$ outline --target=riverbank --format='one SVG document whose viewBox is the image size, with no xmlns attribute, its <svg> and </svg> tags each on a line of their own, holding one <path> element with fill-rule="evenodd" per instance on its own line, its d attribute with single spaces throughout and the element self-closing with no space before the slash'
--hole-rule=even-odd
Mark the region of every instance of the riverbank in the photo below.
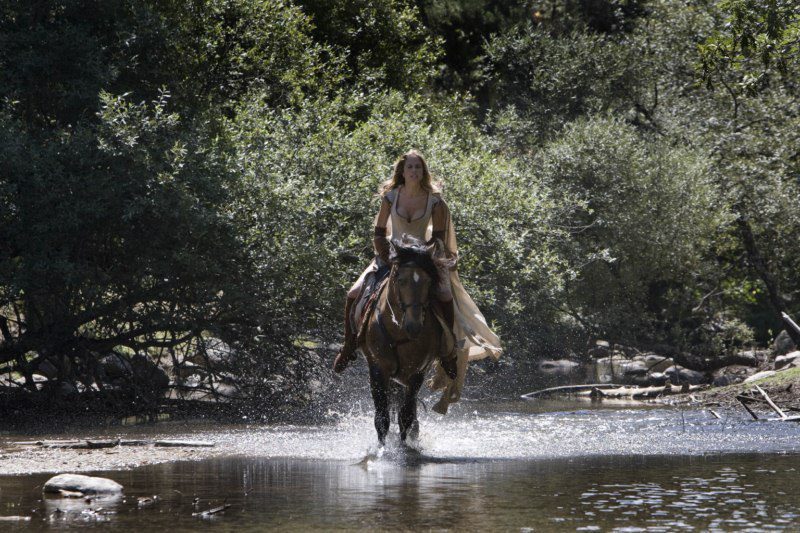
<svg viewBox="0 0 800 533">
<path fill-rule="evenodd" d="M 33 446 L 11 446 L 0 450 L 0 471 L 5 475 L 22 475 L 36 473 L 73 473 L 97 471 L 127 470 L 143 466 L 178 461 L 194 461 L 231 455 L 223 449 L 209 448 L 190 448 L 184 449 L 145 447 L 134 448 L 122 447 L 110 449 L 91 450 L 51 449 Z"/>
<path fill-rule="evenodd" d="M 800 372 L 800 368 L 790 368 L 766 377 L 745 383 L 741 383 L 720 387 L 713 388 L 690 395 L 682 395 L 682 397 L 675 397 L 677 401 L 689 402 L 698 405 L 717 405 L 730 408 L 740 408 L 740 404 L 735 397 L 751 390 L 757 385 L 765 391 L 775 403 L 781 406 L 793 405 L 800 408 Z"/>
</svg>

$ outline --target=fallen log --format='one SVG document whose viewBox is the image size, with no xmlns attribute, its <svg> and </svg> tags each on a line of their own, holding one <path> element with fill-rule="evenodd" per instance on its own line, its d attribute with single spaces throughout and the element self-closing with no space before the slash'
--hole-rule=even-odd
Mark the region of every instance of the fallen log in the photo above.
<svg viewBox="0 0 800 533">
<path fill-rule="evenodd" d="M 592 389 L 616 388 L 625 386 L 620 384 L 582 384 L 580 385 L 568 385 L 553 387 L 532 392 L 521 395 L 521 398 L 526 399 L 530 399 L 542 396 L 546 396 L 554 394 L 573 394 L 580 395 L 580 393 L 585 392 L 586 394 L 590 393 Z"/>
<path fill-rule="evenodd" d="M 789 327 L 787 330 L 787 332 L 792 339 L 796 344 L 800 344 L 800 327 L 787 313 L 783 312 L 781 314 L 784 321 Z"/>
<path fill-rule="evenodd" d="M 693 392 L 705 388 L 705 385 L 684 385 L 680 387 L 676 387 L 668 383 L 664 386 L 642 387 L 620 387 L 615 389 L 599 390 L 597 392 L 600 397 L 611 398 L 629 397 L 634 399 L 641 398 L 651 398 L 678 393 Z"/>
<path fill-rule="evenodd" d="M 201 512 L 192 513 L 192 516 L 206 517 L 214 515 L 223 512 L 227 509 L 231 507 L 231 504 L 226 504 Z"/>
<path fill-rule="evenodd" d="M 786 420 L 787 416 L 771 399 L 768 395 L 760 386 L 756 385 L 755 388 L 764 398 L 769 406 L 777 413 L 780 418 Z"/>
<path fill-rule="evenodd" d="M 758 416 L 756 414 L 747 404 L 747 400 L 752 399 L 743 395 L 737 395 L 736 398 L 742 405 L 751 416 L 753 420 L 758 420 Z"/>
<path fill-rule="evenodd" d="M 762 397 L 760 398 L 741 394 L 736 396 L 736 398 L 748 412 L 754 420 L 783 421 L 796 421 L 800 422 L 800 415 L 787 415 L 786 412 L 777 405 L 762 388 L 756 385 L 751 391 L 759 393 Z M 754 403 L 766 403 L 772 411 L 779 415 L 777 418 L 765 418 L 759 419 L 757 414 L 747 404 Z"/>
</svg>

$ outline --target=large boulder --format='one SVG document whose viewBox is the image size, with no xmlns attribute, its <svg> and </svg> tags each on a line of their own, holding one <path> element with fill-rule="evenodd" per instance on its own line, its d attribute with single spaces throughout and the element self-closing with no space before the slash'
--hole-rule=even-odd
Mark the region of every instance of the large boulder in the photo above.
<svg viewBox="0 0 800 533">
<path fill-rule="evenodd" d="M 563 359 L 561 360 L 542 360 L 538 366 L 538 370 L 544 374 L 556 376 L 568 376 L 577 372 L 581 366 L 579 363 L 572 361 Z"/>
<path fill-rule="evenodd" d="M 782 330 L 775 339 L 773 343 L 773 350 L 778 356 L 787 354 L 797 349 L 796 344 L 790 336 L 785 330 Z"/>
<path fill-rule="evenodd" d="M 622 380 L 624 372 L 624 367 L 629 361 L 620 357 L 603 357 L 594 361 L 592 374 L 596 383 L 614 383 Z"/>
<path fill-rule="evenodd" d="M 663 372 L 651 372 L 646 375 L 647 380 L 646 385 L 649 386 L 663 386 L 667 384 L 668 378 Z"/>
<path fill-rule="evenodd" d="M 155 397 L 160 397 L 167 391 L 170 381 L 166 373 L 147 357 L 138 353 L 130 361 L 134 377 L 141 389 L 142 387 Z"/>
<path fill-rule="evenodd" d="M 709 382 L 708 376 L 703 372 L 693 370 L 677 365 L 673 365 L 664 371 L 664 373 L 670 380 L 674 384 L 684 384 L 695 385 Z"/>
<path fill-rule="evenodd" d="M 51 360 L 47 359 L 43 359 L 39 364 L 36 369 L 36 373 L 43 375 L 49 379 L 55 379 L 58 375 L 58 370 Z"/>
<path fill-rule="evenodd" d="M 791 366 L 796 366 L 794 363 L 800 359 L 800 351 L 795 351 L 782 355 L 781 355 L 776 358 L 774 363 L 774 367 L 776 370 L 784 367 Z"/>
<path fill-rule="evenodd" d="M 668 357 L 653 353 L 646 353 L 639 357 L 644 361 L 647 367 L 650 372 L 663 372 L 668 368 L 674 364 L 673 359 Z"/>
<path fill-rule="evenodd" d="M 106 377 L 110 380 L 114 380 L 120 378 L 128 378 L 133 374 L 133 369 L 128 357 L 116 353 L 112 353 L 100 359 L 99 363 Z"/>
<path fill-rule="evenodd" d="M 199 350 L 193 354 L 186 356 L 188 360 L 198 365 L 212 369 L 225 369 L 235 362 L 236 354 L 235 350 L 222 340 L 214 337 L 203 339 L 204 350 Z"/>
<path fill-rule="evenodd" d="M 76 474 L 59 474 L 49 479 L 45 484 L 43 488 L 43 492 L 48 493 L 61 493 L 61 491 L 78 492 L 85 494 L 119 494 L 124 490 L 122 485 L 110 479 Z"/>
</svg>

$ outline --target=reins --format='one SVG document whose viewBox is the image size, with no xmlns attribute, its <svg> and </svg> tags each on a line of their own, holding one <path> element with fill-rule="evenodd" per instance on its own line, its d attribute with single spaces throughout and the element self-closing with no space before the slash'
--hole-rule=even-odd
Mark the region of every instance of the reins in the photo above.
<svg viewBox="0 0 800 533">
<path fill-rule="evenodd" d="M 413 341 L 409 338 L 396 340 L 392 337 L 385 325 L 383 319 L 379 303 L 375 308 L 376 319 L 381 333 L 387 343 L 396 357 L 397 355 L 396 351 L 398 346 Z M 407 304 L 400 299 L 399 295 L 395 294 L 403 314 L 405 313 L 407 309 L 426 308 L 430 306 L 430 298 L 424 303 L 415 303 Z M 387 281 L 388 289 L 395 291 L 397 290 L 394 283 L 398 269 L 408 265 L 418 266 L 410 262 L 402 265 L 397 265 L 393 267 L 391 272 Z M 386 303 L 394 317 L 394 311 L 389 292 L 386 297 Z M 396 325 L 398 323 L 393 317 L 393 321 Z"/>
</svg>

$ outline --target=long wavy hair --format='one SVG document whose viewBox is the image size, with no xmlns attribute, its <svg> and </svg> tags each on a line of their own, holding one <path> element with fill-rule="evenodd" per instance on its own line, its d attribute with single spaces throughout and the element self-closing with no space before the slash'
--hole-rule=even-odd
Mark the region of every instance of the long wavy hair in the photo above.
<svg viewBox="0 0 800 533">
<path fill-rule="evenodd" d="M 406 160 L 409 156 L 415 156 L 419 158 L 422 164 L 423 170 L 423 176 L 420 185 L 426 191 L 432 193 L 437 193 L 441 192 L 441 188 L 440 184 L 434 182 L 425 159 L 421 153 L 416 150 L 412 149 L 399 157 L 394 164 L 391 178 L 385 181 L 381 186 L 379 193 L 382 196 L 401 185 L 405 182 L 403 174 Z"/>
</svg>

